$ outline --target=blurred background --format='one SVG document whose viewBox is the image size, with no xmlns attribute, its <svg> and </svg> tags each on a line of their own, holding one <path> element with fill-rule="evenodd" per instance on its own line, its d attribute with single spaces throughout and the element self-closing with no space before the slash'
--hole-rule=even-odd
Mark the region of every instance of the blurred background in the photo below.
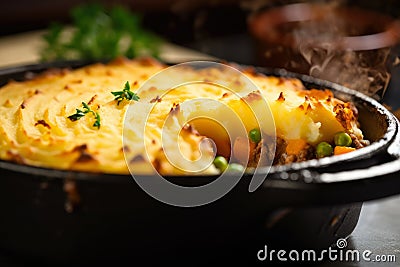
<svg viewBox="0 0 400 267">
<path fill-rule="evenodd" d="M 191 42 L 206 38 L 245 32 L 247 27 L 246 22 L 248 15 L 259 10 L 298 2 L 313 3 L 337 3 L 341 5 L 352 5 L 388 14 L 394 17 L 398 17 L 400 13 L 400 6 L 397 0 L 376 1 L 348 0 L 327 1 L 319 0 L 310 1 L 280 0 L 157 0 L 113 0 L 109 1 L 99 0 L 95 3 L 102 3 L 109 6 L 122 5 L 141 13 L 145 19 L 145 25 L 175 42 Z M 70 9 L 80 4 L 95 1 L 71 0 L 61 0 L 57 1 L 47 0 L 38 1 L 26 0 L 18 0 L 10 1 L 4 0 L 1 5 L 0 14 L 0 22 L 3 26 L 0 29 L 2 35 L 47 27 L 50 21 L 59 21 L 68 22 Z"/>
</svg>

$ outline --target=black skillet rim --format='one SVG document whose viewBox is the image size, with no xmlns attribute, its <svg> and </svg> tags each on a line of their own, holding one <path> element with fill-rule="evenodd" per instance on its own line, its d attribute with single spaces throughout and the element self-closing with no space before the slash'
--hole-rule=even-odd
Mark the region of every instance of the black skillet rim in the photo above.
<svg viewBox="0 0 400 267">
<path fill-rule="evenodd" d="M 313 88 L 327 88 L 345 95 L 352 99 L 372 107 L 378 112 L 385 116 L 388 127 L 386 132 L 381 139 L 364 148 L 355 151 L 351 153 L 337 156 L 324 158 L 319 160 L 315 159 L 303 162 L 280 166 L 273 166 L 269 172 L 268 177 L 277 180 L 283 180 L 290 183 L 304 183 L 304 179 L 291 179 L 283 178 L 281 174 L 295 173 L 306 170 L 312 170 L 321 173 L 325 167 L 353 161 L 367 159 L 372 155 L 387 153 L 387 149 L 398 134 L 399 123 L 396 118 L 382 105 L 375 100 L 361 93 L 331 82 L 319 79 L 306 75 L 290 72 L 283 69 L 272 69 L 256 67 L 256 71 L 262 75 L 271 75 L 296 78 L 300 79 L 309 89 L 311 84 Z M 107 182 L 126 182 L 129 175 L 117 174 L 112 174 L 59 170 L 33 166 L 23 165 L 8 161 L 0 160 L 0 169 L 12 171 L 24 174 L 49 178 L 57 178 L 98 181 Z M 72 61 L 63 61 L 32 64 L 7 67 L 0 70 L 0 78 L 5 76 L 18 75 L 22 77 L 28 72 L 39 73 L 50 68 L 72 68 L 81 67 L 95 62 L 91 61 L 76 60 Z M 317 179 L 313 179 L 306 184 L 319 183 L 324 183 Z M 213 180 L 216 176 L 194 176 Z M 249 66 L 236 65 L 236 67 L 245 68 Z M 172 176 L 171 179 L 177 176 Z"/>
</svg>

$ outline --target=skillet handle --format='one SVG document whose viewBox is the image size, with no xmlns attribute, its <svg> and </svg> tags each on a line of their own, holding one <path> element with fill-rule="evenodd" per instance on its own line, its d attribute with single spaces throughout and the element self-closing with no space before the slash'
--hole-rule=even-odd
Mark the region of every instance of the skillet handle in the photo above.
<svg viewBox="0 0 400 267">
<path fill-rule="evenodd" d="M 400 194 L 400 135 L 398 131 L 395 138 L 386 151 L 389 159 L 376 165 L 365 168 L 328 173 L 321 173 L 317 175 L 319 182 L 322 186 L 318 189 L 323 189 L 320 193 L 324 195 L 320 197 L 329 198 L 334 202 L 339 203 L 359 202 L 369 200 Z"/>
<path fill-rule="evenodd" d="M 295 173 L 279 174 L 286 176 L 286 179 L 281 178 L 275 179 L 266 179 L 264 188 L 269 189 L 268 192 L 271 201 L 279 201 L 288 206 L 295 205 L 337 205 L 361 202 L 400 194 L 400 158 L 396 158 L 395 160 L 364 169 L 358 169 L 333 173 L 319 173 L 309 170 L 305 170 Z"/>
<path fill-rule="evenodd" d="M 384 153 L 386 154 L 385 159 L 373 166 L 363 167 L 361 163 L 358 168 L 344 171 L 339 171 L 323 169 L 305 169 L 293 172 L 283 172 L 272 174 L 270 179 L 266 179 L 264 188 L 269 189 L 268 194 L 270 194 L 272 199 L 279 199 L 289 205 L 332 205 L 353 203 L 376 199 L 390 196 L 400 194 L 400 134 L 397 128 L 395 137 Z"/>
<path fill-rule="evenodd" d="M 339 182 L 352 181 L 369 178 L 385 176 L 393 174 L 398 173 L 400 181 L 400 157 L 392 161 L 384 163 L 364 169 L 358 169 L 333 173 L 324 173 L 320 174 L 318 178 L 319 182 L 326 183 L 332 183 Z M 400 187 L 399 192 L 400 194 Z"/>
<path fill-rule="evenodd" d="M 356 180 L 377 177 L 398 173 L 399 175 L 399 181 L 400 179 L 400 134 L 398 128 L 396 135 L 394 139 L 387 149 L 386 152 L 391 160 L 385 162 L 377 165 L 362 169 L 357 169 L 346 171 L 337 172 L 329 173 L 324 173 L 320 174 L 318 178 L 319 182 L 325 183 L 340 182 L 352 180 Z M 393 119 L 398 120 L 394 116 Z M 397 126 L 400 123 L 397 121 Z M 399 192 L 400 194 L 400 187 Z"/>
</svg>

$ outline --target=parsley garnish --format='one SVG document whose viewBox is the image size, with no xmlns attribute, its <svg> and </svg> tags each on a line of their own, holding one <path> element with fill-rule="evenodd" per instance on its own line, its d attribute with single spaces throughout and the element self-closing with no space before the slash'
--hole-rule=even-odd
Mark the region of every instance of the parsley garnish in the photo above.
<svg viewBox="0 0 400 267">
<path fill-rule="evenodd" d="M 68 116 L 68 120 L 69 119 L 72 121 L 76 121 L 80 119 L 86 115 L 86 114 L 91 113 L 95 116 L 95 121 L 93 125 L 93 127 L 97 127 L 99 129 L 101 125 L 101 119 L 99 114 L 91 109 L 85 102 L 82 102 L 83 110 L 77 109 L 75 114 Z"/>
<path fill-rule="evenodd" d="M 90 3 L 79 5 L 70 12 L 72 29 L 59 23 L 52 23 L 43 37 L 45 45 L 41 51 L 41 57 L 43 61 L 81 59 L 87 59 L 91 60 L 102 59 L 110 59 L 120 56 L 125 56 L 130 58 L 145 55 L 157 57 L 161 41 L 161 39 L 143 28 L 141 24 L 141 16 L 133 13 L 127 8 L 116 6 L 109 8 L 99 4 Z"/>
<path fill-rule="evenodd" d="M 138 101 L 140 98 L 137 94 L 131 91 L 130 85 L 128 81 L 125 84 L 124 89 L 121 91 L 111 92 L 115 97 L 114 101 L 115 100 L 118 101 L 117 105 L 119 105 L 121 101 L 125 100 L 123 99 Z"/>
</svg>

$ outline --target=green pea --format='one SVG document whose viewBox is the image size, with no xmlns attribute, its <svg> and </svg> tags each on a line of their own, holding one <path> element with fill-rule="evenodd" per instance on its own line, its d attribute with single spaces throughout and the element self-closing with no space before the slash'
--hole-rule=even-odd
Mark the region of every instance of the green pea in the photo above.
<svg viewBox="0 0 400 267">
<path fill-rule="evenodd" d="M 318 144 L 316 148 L 316 154 L 318 158 L 320 158 L 332 155 L 333 151 L 333 149 L 331 145 L 329 143 L 325 142 L 322 142 Z"/>
<path fill-rule="evenodd" d="M 225 171 L 227 169 L 228 165 L 228 163 L 226 159 L 224 159 L 226 158 L 222 156 L 218 156 L 214 159 L 213 163 L 215 166 L 217 168 L 222 171 Z"/>
<path fill-rule="evenodd" d="M 249 137 L 252 142 L 257 143 L 261 141 L 261 133 L 259 129 L 255 128 L 256 129 L 252 129 L 249 133 Z"/>
<path fill-rule="evenodd" d="M 236 172 L 242 172 L 244 171 L 244 167 L 240 164 L 234 163 L 230 164 L 229 163 L 227 170 L 227 171 Z"/>
<path fill-rule="evenodd" d="M 335 145 L 340 146 L 345 146 L 347 147 L 351 145 L 352 144 L 352 140 L 349 134 L 348 134 L 344 132 L 337 132 L 334 137 L 334 141 Z"/>
</svg>

